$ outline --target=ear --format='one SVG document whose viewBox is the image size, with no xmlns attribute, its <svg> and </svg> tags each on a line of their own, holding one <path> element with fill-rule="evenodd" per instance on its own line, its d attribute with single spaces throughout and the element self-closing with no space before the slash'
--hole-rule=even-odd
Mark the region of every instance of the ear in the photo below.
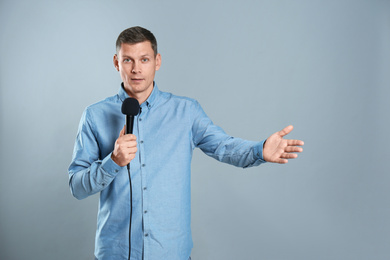
<svg viewBox="0 0 390 260">
<path fill-rule="evenodd" d="M 118 72 L 119 70 L 119 63 L 118 58 L 116 53 L 113 58 L 113 62 L 114 66 L 115 67 Z"/>
<path fill-rule="evenodd" d="M 158 71 L 161 66 L 161 56 L 159 52 L 156 56 L 156 66 L 155 70 Z"/>
</svg>

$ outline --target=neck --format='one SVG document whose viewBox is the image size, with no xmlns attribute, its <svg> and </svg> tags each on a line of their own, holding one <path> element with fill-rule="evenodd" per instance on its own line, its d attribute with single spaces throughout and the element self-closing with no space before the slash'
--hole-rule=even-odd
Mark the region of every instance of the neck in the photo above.
<svg viewBox="0 0 390 260">
<path fill-rule="evenodd" d="M 129 91 L 126 91 L 129 96 L 133 98 L 137 99 L 137 102 L 138 101 L 140 105 L 146 101 L 149 97 L 151 94 L 153 90 L 154 86 L 149 89 L 148 90 L 147 92 L 133 93 L 129 93 Z"/>
</svg>

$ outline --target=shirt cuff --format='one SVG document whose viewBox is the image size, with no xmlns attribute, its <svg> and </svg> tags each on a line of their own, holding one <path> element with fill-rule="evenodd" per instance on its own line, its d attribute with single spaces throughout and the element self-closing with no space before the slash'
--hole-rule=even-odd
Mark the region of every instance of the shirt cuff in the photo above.
<svg viewBox="0 0 390 260">
<path fill-rule="evenodd" d="M 254 156 L 256 160 L 261 160 L 265 162 L 266 162 L 263 157 L 263 147 L 266 140 L 266 139 L 260 142 L 256 145 L 255 145 L 253 149 L 254 149 Z"/>
<path fill-rule="evenodd" d="M 112 177 L 114 177 L 120 172 L 123 167 L 122 167 L 118 165 L 111 159 L 111 154 L 113 153 L 110 153 L 104 158 L 101 164 L 102 169 L 109 175 Z"/>
</svg>

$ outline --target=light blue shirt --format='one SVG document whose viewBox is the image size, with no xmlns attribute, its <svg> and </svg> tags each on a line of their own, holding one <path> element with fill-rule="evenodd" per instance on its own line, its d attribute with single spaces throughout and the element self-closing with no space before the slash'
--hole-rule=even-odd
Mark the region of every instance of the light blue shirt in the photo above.
<svg viewBox="0 0 390 260">
<path fill-rule="evenodd" d="M 135 117 L 133 134 L 137 136 L 137 154 L 130 164 L 132 187 L 131 259 L 144 260 L 166 259 L 173 260 L 188 260 L 193 246 L 191 232 L 190 180 L 191 160 L 194 148 L 198 147 L 208 155 L 220 161 L 240 167 L 256 166 L 264 162 L 262 155 L 264 141 L 260 142 L 247 141 L 229 136 L 219 127 L 213 124 L 204 112 L 197 101 L 189 98 L 176 96 L 159 90 L 155 84 L 152 94 L 141 106 L 141 113 Z M 118 166 L 111 158 L 115 142 L 125 123 L 125 117 L 121 112 L 122 101 L 128 97 L 122 86 L 118 94 L 86 108 L 81 118 L 71 164 L 69 168 L 69 183 L 72 194 L 79 200 L 100 192 L 100 196 L 95 246 L 95 255 L 99 260 L 118 259 L 128 259 L 129 240 L 130 192 L 127 168 Z"/>
</svg>

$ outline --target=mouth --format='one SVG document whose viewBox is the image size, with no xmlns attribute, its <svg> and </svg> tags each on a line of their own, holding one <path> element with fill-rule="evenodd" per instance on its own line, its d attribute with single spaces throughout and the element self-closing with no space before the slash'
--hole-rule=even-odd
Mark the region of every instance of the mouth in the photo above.
<svg viewBox="0 0 390 260">
<path fill-rule="evenodd" d="M 138 83 L 143 81 L 145 79 L 141 78 L 131 78 L 131 81 L 135 83 Z"/>
</svg>

